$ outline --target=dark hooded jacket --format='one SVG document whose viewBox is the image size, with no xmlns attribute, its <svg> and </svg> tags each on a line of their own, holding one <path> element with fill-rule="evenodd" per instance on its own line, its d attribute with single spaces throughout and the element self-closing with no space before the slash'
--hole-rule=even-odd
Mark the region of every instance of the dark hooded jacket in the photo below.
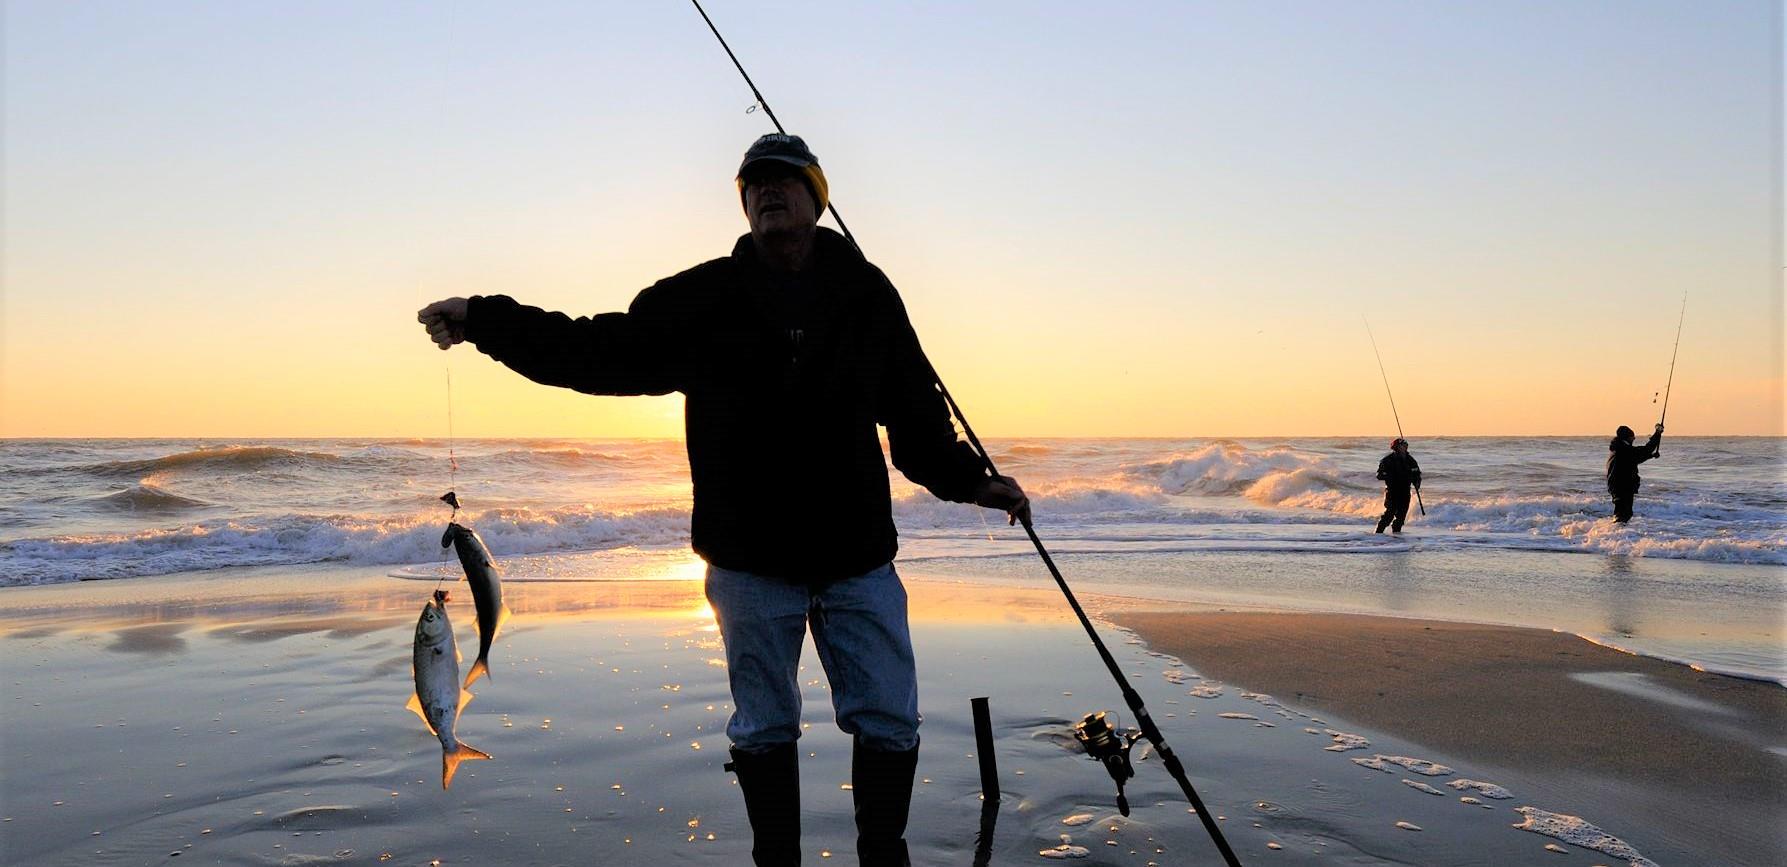
<svg viewBox="0 0 1787 867">
<path fill-rule="evenodd" d="M 897 548 L 887 471 L 876 425 L 885 425 L 893 466 L 941 499 L 968 503 L 987 475 L 975 452 L 960 440 L 898 294 L 886 277 L 839 234 L 822 228 L 816 234 L 813 264 L 793 279 L 762 267 L 749 234 L 739 239 L 732 253 L 660 281 L 637 296 L 627 311 L 577 319 L 519 304 L 506 296 L 473 297 L 468 308 L 465 337 L 485 353 L 536 382 L 602 395 L 684 394 L 686 441 L 693 484 L 692 544 L 713 565 L 811 584 L 860 574 L 892 560 Z"/>
<path fill-rule="evenodd" d="M 1642 447 L 1616 437 L 1611 440 L 1609 447 L 1610 452 L 1606 464 L 1606 479 L 1609 492 L 1617 496 L 1635 494 L 1639 489 L 1641 480 L 1638 471 L 1638 465 L 1656 456 L 1660 447 L 1662 433 L 1654 433 Z"/>
<path fill-rule="evenodd" d="M 1421 481 L 1421 471 L 1417 461 L 1409 454 L 1392 451 L 1380 460 L 1376 476 L 1380 480 L 1384 481 L 1387 489 L 1406 491 L 1411 484 L 1419 488 Z"/>
</svg>

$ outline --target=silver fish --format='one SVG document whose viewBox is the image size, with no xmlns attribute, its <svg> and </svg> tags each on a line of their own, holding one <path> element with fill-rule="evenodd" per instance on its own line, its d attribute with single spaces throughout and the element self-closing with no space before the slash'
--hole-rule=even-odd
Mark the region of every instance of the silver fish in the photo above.
<svg viewBox="0 0 1787 867">
<path fill-rule="evenodd" d="M 474 599 L 479 637 L 479 652 L 463 683 L 467 688 L 481 676 L 489 677 L 488 655 L 497 634 L 511 613 L 503 602 L 500 574 L 485 544 L 475 531 L 454 521 L 448 527 L 441 540 L 442 547 L 453 546 L 462 565 Z"/>
<path fill-rule="evenodd" d="M 489 755 L 457 740 L 455 730 L 460 713 L 473 696 L 459 685 L 459 654 L 445 606 L 447 595 L 445 591 L 436 591 L 434 598 L 424 607 L 416 628 L 413 649 L 415 692 L 407 706 L 418 714 L 439 739 L 443 749 L 442 770 L 442 789 L 448 788 L 461 761 L 491 759 Z"/>
</svg>

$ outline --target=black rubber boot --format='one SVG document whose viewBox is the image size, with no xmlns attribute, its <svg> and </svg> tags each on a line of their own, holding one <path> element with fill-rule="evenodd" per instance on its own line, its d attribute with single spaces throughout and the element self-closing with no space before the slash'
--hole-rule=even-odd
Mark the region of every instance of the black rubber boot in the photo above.
<svg viewBox="0 0 1787 867">
<path fill-rule="evenodd" d="M 762 752 L 749 753 L 731 749 L 732 760 L 725 767 L 736 774 L 739 787 L 744 795 L 748 819 L 753 833 L 753 860 L 757 867 L 794 867 L 801 862 L 800 848 L 798 751 L 795 743 L 786 743 Z"/>
<path fill-rule="evenodd" d="M 854 747 L 852 774 L 855 817 L 858 832 L 857 851 L 862 867 L 911 867 L 905 836 L 918 752 L 917 747 L 903 752 L 888 752 L 865 749 L 859 743 Z"/>
</svg>

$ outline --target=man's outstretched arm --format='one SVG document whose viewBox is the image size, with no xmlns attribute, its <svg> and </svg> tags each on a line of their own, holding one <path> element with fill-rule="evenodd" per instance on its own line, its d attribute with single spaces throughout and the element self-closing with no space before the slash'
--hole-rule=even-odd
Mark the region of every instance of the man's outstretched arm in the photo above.
<svg viewBox="0 0 1787 867">
<path fill-rule="evenodd" d="M 481 351 L 536 382 L 600 395 L 666 394 L 681 387 L 669 333 L 675 330 L 665 307 L 648 288 L 634 302 L 628 312 L 576 318 L 520 304 L 504 295 L 444 299 L 424 307 L 417 315 L 433 342 L 443 350 L 461 342 L 471 342 Z"/>
</svg>

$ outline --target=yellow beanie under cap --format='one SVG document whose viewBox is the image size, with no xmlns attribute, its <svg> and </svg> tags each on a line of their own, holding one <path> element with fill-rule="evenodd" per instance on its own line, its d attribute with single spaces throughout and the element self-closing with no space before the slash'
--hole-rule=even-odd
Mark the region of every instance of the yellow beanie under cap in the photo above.
<svg viewBox="0 0 1787 867">
<path fill-rule="evenodd" d="M 816 202 L 816 215 L 824 215 L 829 203 L 829 188 L 827 180 L 820 166 L 816 163 L 797 167 Z M 735 180 L 740 196 L 742 206 L 744 202 L 744 193 L 745 181 L 741 173 Z"/>
</svg>

